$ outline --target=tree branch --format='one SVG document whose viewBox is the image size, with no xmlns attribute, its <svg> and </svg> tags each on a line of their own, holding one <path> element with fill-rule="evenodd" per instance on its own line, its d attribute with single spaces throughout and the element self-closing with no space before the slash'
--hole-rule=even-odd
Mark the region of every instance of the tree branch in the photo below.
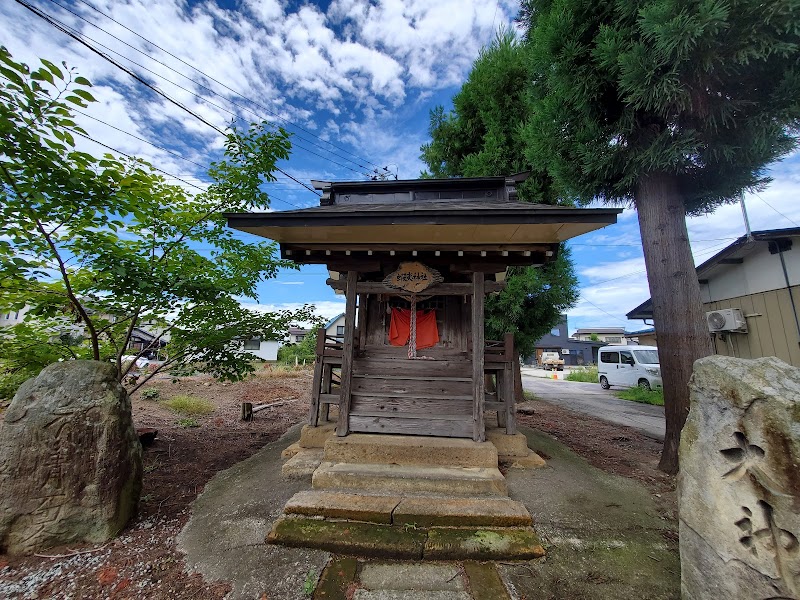
<svg viewBox="0 0 800 600">
<path fill-rule="evenodd" d="M 30 209 L 26 212 L 32 213 L 31 217 L 36 225 L 37 229 L 42 235 L 50 248 L 56 260 L 66 288 L 67 296 L 75 307 L 83 320 L 90 333 L 94 360 L 100 360 L 99 343 L 94 325 L 86 311 L 74 293 L 65 264 L 54 242 L 51 237 L 47 232 L 33 210 L 34 209 Z M 6 181 L 12 188 L 17 196 L 23 199 L 28 198 L 19 189 L 4 164 L 0 162 L 0 168 L 4 173 Z"/>
</svg>

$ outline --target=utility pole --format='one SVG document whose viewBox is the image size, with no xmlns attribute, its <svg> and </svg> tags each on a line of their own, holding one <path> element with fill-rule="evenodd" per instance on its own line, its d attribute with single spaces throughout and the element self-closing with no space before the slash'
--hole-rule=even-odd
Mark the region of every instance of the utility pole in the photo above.
<svg viewBox="0 0 800 600">
<path fill-rule="evenodd" d="M 740 194 L 740 204 L 743 216 L 746 229 L 747 240 L 752 242 L 753 238 L 752 233 L 744 199 L 744 190 Z"/>
</svg>

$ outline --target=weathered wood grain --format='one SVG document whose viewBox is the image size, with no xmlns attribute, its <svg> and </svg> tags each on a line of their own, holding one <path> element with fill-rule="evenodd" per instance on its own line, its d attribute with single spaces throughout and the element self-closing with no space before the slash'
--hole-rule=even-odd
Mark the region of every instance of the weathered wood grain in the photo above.
<svg viewBox="0 0 800 600">
<path fill-rule="evenodd" d="M 354 271 L 348 271 L 347 276 L 345 323 L 343 346 L 341 374 L 341 396 L 339 404 L 339 415 L 336 430 L 337 436 L 346 436 L 349 431 L 349 415 L 351 386 L 352 382 L 351 375 L 353 363 L 354 337 L 354 331 L 356 311 L 356 303 L 357 297 L 356 284 L 358 280 L 358 273 Z"/>
<path fill-rule="evenodd" d="M 479 442 L 485 441 L 484 411 L 485 394 L 484 381 L 484 273 L 476 272 L 472 274 L 473 282 L 472 309 L 472 330 L 473 358 L 472 362 L 473 392 L 473 429 L 472 436 L 474 441 Z"/>
<path fill-rule="evenodd" d="M 463 421 L 439 420 L 431 422 L 424 419 L 410 419 L 394 417 L 390 418 L 382 417 L 373 417 L 352 415 L 349 420 L 352 432 L 399 434 L 426 435 L 445 437 L 470 437 L 473 427 L 471 418 L 467 416 Z"/>
</svg>

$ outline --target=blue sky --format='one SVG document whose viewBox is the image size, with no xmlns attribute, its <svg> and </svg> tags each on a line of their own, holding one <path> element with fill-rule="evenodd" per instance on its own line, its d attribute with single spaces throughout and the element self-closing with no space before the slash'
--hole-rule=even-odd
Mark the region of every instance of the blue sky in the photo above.
<svg viewBox="0 0 800 600">
<path fill-rule="evenodd" d="M 418 148 L 427 140 L 428 112 L 438 104 L 449 106 L 482 46 L 490 42 L 499 27 L 510 26 L 518 5 L 505 0 L 337 0 L 315 3 L 252 0 L 195 2 L 169 0 L 26 0 L 218 127 L 266 118 L 294 132 L 292 157 L 279 166 L 306 185 L 310 179 L 357 180 L 384 168 L 402 178 L 415 178 L 423 167 Z M 78 119 L 93 138 L 124 152 L 139 156 L 189 184 L 203 186 L 205 165 L 219 157 L 222 137 L 207 126 L 146 89 L 122 71 L 57 30 L 17 2 L 0 2 L 0 40 L 17 59 L 36 65 L 38 56 L 73 66 L 96 85 L 92 93 L 100 100 Z M 570 244 L 581 286 L 581 299 L 569 313 L 569 327 L 622 326 L 634 331 L 645 325 L 625 319 L 625 313 L 649 297 L 636 213 L 627 208 L 615 226 L 576 239 Z M 767 190 L 745 197 L 754 230 L 800 226 L 800 155 L 773 166 L 774 181 Z M 324 267 L 316 265 L 283 274 L 259 287 L 259 305 L 267 309 L 314 303 L 322 316 L 331 317 L 343 310 L 344 301 L 327 287 Z M 701 263 L 745 232 L 740 206 L 734 204 L 688 222 L 696 262 Z M 317 196 L 281 174 L 268 188 L 276 211 L 317 205 Z M 106 151 L 87 140 L 82 149 L 95 153 Z"/>
</svg>

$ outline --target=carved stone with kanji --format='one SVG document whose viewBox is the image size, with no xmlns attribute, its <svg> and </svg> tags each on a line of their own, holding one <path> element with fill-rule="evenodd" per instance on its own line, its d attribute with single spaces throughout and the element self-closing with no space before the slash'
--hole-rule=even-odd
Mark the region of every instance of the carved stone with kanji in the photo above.
<svg viewBox="0 0 800 600">
<path fill-rule="evenodd" d="M 679 499 L 682 596 L 684 600 L 737 600 L 800 599 L 800 405 L 800 371 L 775 358 L 751 360 L 714 356 L 696 361 L 690 385 L 692 407 L 682 435 L 680 451 Z"/>
<path fill-rule="evenodd" d="M 141 489 L 142 473 L 141 448 L 132 423 L 130 400 L 126 392 L 116 379 L 113 364 L 80 360 L 52 364 L 21 386 L 0 422 L 0 552 L 27 554 L 53 546 L 76 542 L 103 542 L 116 535 L 135 513 Z"/>
</svg>

